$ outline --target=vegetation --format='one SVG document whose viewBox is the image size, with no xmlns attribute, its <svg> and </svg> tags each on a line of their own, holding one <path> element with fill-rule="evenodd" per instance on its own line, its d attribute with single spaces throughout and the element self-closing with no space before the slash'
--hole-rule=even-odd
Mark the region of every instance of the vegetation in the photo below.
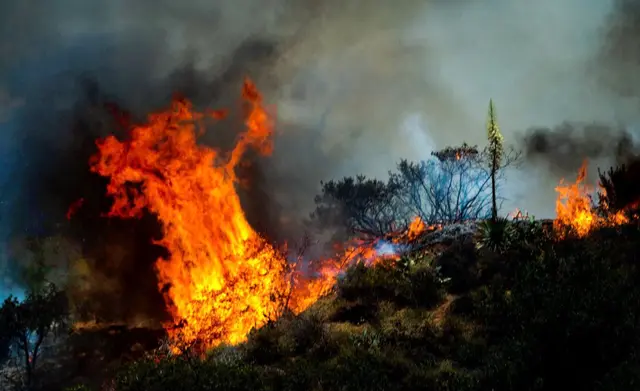
<svg viewBox="0 0 640 391">
<path fill-rule="evenodd" d="M 387 181 L 367 178 L 362 175 L 322 183 L 322 193 L 314 199 L 317 206 L 311 218 L 322 227 L 337 229 L 346 236 L 357 236 L 362 239 L 382 237 L 390 231 L 405 228 L 414 217 L 420 217 L 424 222 L 441 224 L 483 219 L 490 217 L 495 207 L 496 213 L 502 199 L 498 193 L 504 178 L 504 169 L 516 166 L 520 155 L 514 149 L 506 149 L 502 146 L 499 132 L 494 129 L 489 147 L 480 150 L 467 144 L 432 152 L 429 160 L 418 162 L 400 161 L 395 172 L 390 172 Z"/>
<path fill-rule="evenodd" d="M 340 228 L 343 234 L 371 240 L 404 226 L 416 215 L 429 224 L 457 223 L 477 219 L 476 229 L 432 246 L 416 245 L 399 259 L 383 261 L 367 267 L 361 262 L 347 269 L 331 292 L 298 317 L 288 313 L 258 329 L 254 329 L 242 345 L 217 347 L 204 358 L 189 353 L 175 354 L 166 347 L 152 350 L 115 368 L 103 385 L 108 391 L 187 391 L 238 390 L 383 391 L 406 390 L 457 391 L 532 391 L 567 389 L 607 391 L 636 389 L 640 378 L 640 269 L 637 263 L 640 253 L 640 226 L 636 217 L 623 225 L 602 227 L 581 238 L 569 231 L 556 236 L 553 229 L 532 218 L 507 218 L 498 216 L 499 186 L 503 169 L 517 162 L 517 153 L 504 150 L 491 102 L 488 129 L 489 146 L 482 150 L 467 144 L 434 152 L 430 160 L 416 163 L 402 161 L 386 181 L 358 177 L 326 182 L 316 201 L 316 220 Z M 35 371 L 40 343 L 58 324 L 64 324 L 65 310 L 61 294 L 52 284 L 32 284 L 32 291 L 22 303 L 10 297 L 0 310 L 0 355 L 23 354 L 27 379 Z M 601 174 L 603 189 L 597 209 L 602 215 L 628 209 L 640 198 L 629 164 Z M 97 390 L 90 381 L 82 381 L 67 390 Z M 28 379 L 24 385 L 35 389 L 35 383 Z"/>
<path fill-rule="evenodd" d="M 121 368 L 109 384 L 110 389 L 118 391 L 189 390 L 475 390 L 514 391 L 572 389 L 605 391 L 634 389 L 640 378 L 640 271 L 636 261 L 640 253 L 640 228 L 637 222 L 597 230 L 584 238 L 570 233 L 556 236 L 552 230 L 532 218 L 498 218 L 480 222 L 476 234 L 462 236 L 436 251 L 415 250 L 396 261 L 382 262 L 369 267 L 360 263 L 348 269 L 332 292 L 298 317 L 288 313 L 250 334 L 247 342 L 235 347 L 223 346 L 211 351 L 204 360 L 185 354 L 176 357 L 160 349 Z M 600 208 L 604 214 L 607 199 L 602 196 Z"/>
<path fill-rule="evenodd" d="M 55 285 L 51 284 L 40 285 L 40 289 L 28 291 L 25 299 L 21 301 L 11 296 L 5 300 L 0 310 L 0 328 L 4 341 L 4 361 L 13 358 L 22 363 L 17 365 L 21 370 L 18 375 L 7 379 L 17 389 L 28 388 L 34 385 L 35 376 L 45 339 L 65 328 L 67 319 L 67 298 Z"/>
<path fill-rule="evenodd" d="M 477 252 L 478 266 L 475 270 L 446 274 L 435 267 L 439 260 L 425 256 L 406 257 L 396 263 L 384 263 L 371 267 L 357 265 L 348 271 L 333 293 L 298 317 L 286 316 L 252 333 L 247 343 L 236 347 L 222 347 L 210 353 L 206 360 L 182 357 L 151 356 L 128 366 L 116 377 L 114 388 L 119 391 L 140 390 L 440 390 L 547 390 L 562 389 L 603 390 L 633 389 L 640 376 L 638 323 L 640 319 L 640 275 L 636 263 L 640 233 L 636 225 L 596 232 L 590 238 L 555 240 L 526 221 L 510 232 L 515 237 L 528 236 L 528 242 L 513 239 L 498 252 L 485 246 Z M 452 293 L 451 282 L 464 277 L 462 273 L 472 273 L 476 283 L 469 283 L 463 293 Z"/>
</svg>

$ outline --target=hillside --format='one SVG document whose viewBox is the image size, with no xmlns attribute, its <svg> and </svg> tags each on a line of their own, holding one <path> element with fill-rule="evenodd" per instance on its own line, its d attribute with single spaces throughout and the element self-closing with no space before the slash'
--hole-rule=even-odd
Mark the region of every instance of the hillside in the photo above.
<svg viewBox="0 0 640 391">
<path fill-rule="evenodd" d="M 218 347 L 203 360 L 155 351 L 146 358 L 120 368 L 111 389 L 118 390 L 435 390 L 540 390 L 563 389 L 600 390 L 634 389 L 640 377 L 640 364 L 635 353 L 639 347 L 640 291 L 638 266 L 640 231 L 637 224 L 600 229 L 583 238 L 569 237 L 559 240 L 537 224 L 523 223 L 513 232 L 519 237 L 503 250 L 477 249 L 472 235 L 462 235 L 431 252 L 424 248 L 395 261 L 383 262 L 369 268 L 360 264 L 348 270 L 333 291 L 299 316 L 285 315 L 250 334 L 247 342 L 235 347 Z"/>
</svg>

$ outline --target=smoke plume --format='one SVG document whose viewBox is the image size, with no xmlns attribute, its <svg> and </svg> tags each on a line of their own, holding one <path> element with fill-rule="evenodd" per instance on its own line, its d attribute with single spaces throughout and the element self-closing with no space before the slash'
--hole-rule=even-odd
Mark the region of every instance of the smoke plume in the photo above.
<svg viewBox="0 0 640 391">
<path fill-rule="evenodd" d="M 95 152 L 94 139 L 121 130 L 120 121 L 142 121 L 147 113 L 166 107 L 175 91 L 193 100 L 198 107 L 231 108 L 231 118 L 211 129 L 205 141 L 213 146 L 228 147 L 241 126 L 239 94 L 243 77 L 251 77 L 276 110 L 278 132 L 274 157 L 257 162 L 243 174 L 252 177 L 253 188 L 243 198 L 252 224 L 276 240 L 295 236 L 301 219 L 309 213 L 320 181 L 357 173 L 383 177 L 400 158 L 426 159 L 433 149 L 461 143 L 484 144 L 486 113 L 489 97 L 496 101 L 500 125 L 507 142 L 526 148 L 528 173 L 514 175 L 506 190 L 513 204 L 546 218 L 553 213 L 554 186 L 560 176 L 573 169 L 578 159 L 595 156 L 615 161 L 619 134 L 603 126 L 588 130 L 589 136 L 563 135 L 563 122 L 633 125 L 638 121 L 639 61 L 634 20 L 639 13 L 633 2 L 597 0 L 489 0 L 325 1 L 271 0 L 99 1 L 62 0 L 45 3 L 27 0 L 0 5 L 0 90 L 2 141 L 2 195 L 0 237 L 66 234 L 80 245 L 94 276 L 109 283 L 94 292 L 109 292 L 110 317 L 126 316 L 124 307 L 149 308 L 162 301 L 154 285 L 152 264 L 163 251 L 147 243 L 160 232 L 152 216 L 136 222 L 107 221 L 99 216 L 109 205 L 103 194 L 104 180 L 88 174 L 87 159 Z M 70 224 L 63 218 L 69 205 L 82 196 L 86 201 Z M 563 158 L 565 150 L 582 157 Z M 552 176 L 540 160 L 550 162 Z M 544 130 L 521 132 L 534 126 Z"/>
<path fill-rule="evenodd" d="M 545 166 L 553 173 L 560 177 L 575 174 L 585 160 L 611 163 L 617 165 L 625 164 L 636 157 L 640 149 L 633 134 L 623 127 L 617 128 L 603 124 L 577 124 L 567 122 L 552 128 L 540 127 L 528 129 L 524 134 L 522 141 L 524 156 L 527 162 Z"/>
</svg>

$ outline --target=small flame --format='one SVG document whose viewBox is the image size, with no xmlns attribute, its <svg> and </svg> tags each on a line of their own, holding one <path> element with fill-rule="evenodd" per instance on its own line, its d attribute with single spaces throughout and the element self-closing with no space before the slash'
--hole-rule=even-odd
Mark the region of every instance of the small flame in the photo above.
<svg viewBox="0 0 640 391">
<path fill-rule="evenodd" d="M 409 240 L 411 240 L 415 239 L 421 235 L 427 228 L 426 224 L 423 221 L 419 216 L 416 216 L 411 222 L 408 227 L 407 234 L 406 234 Z"/>
</svg>

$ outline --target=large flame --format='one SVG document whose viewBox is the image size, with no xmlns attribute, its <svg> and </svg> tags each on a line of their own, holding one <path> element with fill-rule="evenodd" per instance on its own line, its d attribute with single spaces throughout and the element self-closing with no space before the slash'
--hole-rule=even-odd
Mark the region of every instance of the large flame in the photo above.
<svg viewBox="0 0 640 391">
<path fill-rule="evenodd" d="M 169 111 L 150 115 L 147 124 L 135 127 L 130 131 L 130 139 L 122 142 L 111 136 L 97 143 L 99 151 L 91 160 L 91 170 L 111 179 L 106 192 L 115 199 L 108 216 L 128 218 L 138 216 L 145 208 L 157 216 L 163 227 L 163 238 L 158 242 L 170 252 L 168 259 L 159 259 L 156 264 L 160 287 L 166 294 L 167 304 L 176 322 L 181 321 L 180 336 L 183 342 L 205 341 L 210 346 L 224 341 L 233 344 L 242 341 L 253 326 L 260 326 L 277 313 L 290 288 L 287 263 L 283 256 L 257 234 L 246 220 L 236 188 L 237 178 L 234 170 L 250 147 L 264 154 L 271 153 L 273 125 L 262 105 L 262 98 L 253 84 L 246 80 L 242 94 L 250 109 L 246 122 L 246 131 L 241 134 L 233 151 L 228 154 L 197 144 L 197 135 L 203 131 L 201 120 L 208 116 L 216 118 L 220 116 L 218 112 L 206 114 L 195 112 L 189 102 L 183 99 L 175 99 Z"/>
<path fill-rule="evenodd" d="M 112 136 L 97 142 L 98 152 L 91 160 L 91 170 L 110 179 L 106 192 L 115 200 L 107 216 L 125 218 L 138 217 L 145 209 L 157 216 L 162 225 L 163 238 L 157 242 L 168 250 L 169 258 L 157 260 L 156 267 L 159 283 L 174 321 L 168 331 L 173 340 L 182 344 L 200 343 L 205 348 L 223 343 L 236 344 L 244 341 L 251 328 L 262 326 L 288 308 L 295 313 L 303 311 L 332 289 L 339 275 L 347 267 L 360 259 L 370 263 L 379 258 L 374 244 L 353 243 L 343 246 L 335 258 L 314 263 L 313 274 L 303 275 L 294 270 L 295 264 L 289 264 L 282 252 L 278 251 L 257 234 L 246 220 L 236 188 L 238 181 L 235 170 L 247 150 L 251 148 L 265 155 L 272 152 L 273 124 L 263 106 L 261 96 L 252 82 L 246 80 L 242 94 L 249 108 L 245 124 L 247 128 L 239 137 L 234 149 L 226 154 L 197 143 L 197 136 L 204 131 L 202 122 L 206 117 L 221 118 L 222 112 L 201 113 L 194 111 L 191 103 L 183 99 L 176 99 L 169 110 L 150 115 L 146 124 L 133 127 L 127 140 L 121 141 Z M 414 237 L 426 228 L 420 220 L 414 220 L 405 236 Z"/>
</svg>

